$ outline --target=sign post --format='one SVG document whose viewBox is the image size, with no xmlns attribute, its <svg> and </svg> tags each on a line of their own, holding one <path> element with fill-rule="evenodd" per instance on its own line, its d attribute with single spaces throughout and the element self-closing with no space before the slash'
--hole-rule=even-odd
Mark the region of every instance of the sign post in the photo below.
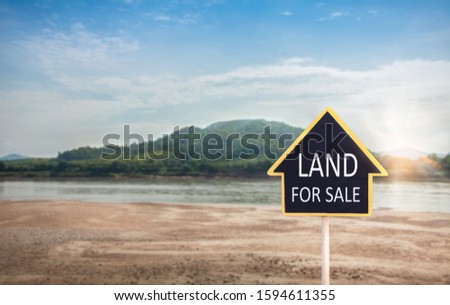
<svg viewBox="0 0 450 305">
<path fill-rule="evenodd" d="M 330 107 L 326 108 L 303 132 L 268 170 L 268 176 L 281 176 L 281 190 L 282 214 L 289 216 L 322 216 L 322 284 L 329 284 L 329 264 L 330 260 L 329 241 L 329 216 L 370 216 L 372 211 L 372 185 L 374 176 L 385 176 L 389 174 Z"/>
<path fill-rule="evenodd" d="M 322 257 L 322 277 L 321 275 L 322 282 L 321 280 L 322 285 L 329 285 L 330 283 L 330 255 L 329 232 L 329 217 L 327 216 L 323 216 L 322 219 L 322 243 L 321 247 Z"/>
</svg>

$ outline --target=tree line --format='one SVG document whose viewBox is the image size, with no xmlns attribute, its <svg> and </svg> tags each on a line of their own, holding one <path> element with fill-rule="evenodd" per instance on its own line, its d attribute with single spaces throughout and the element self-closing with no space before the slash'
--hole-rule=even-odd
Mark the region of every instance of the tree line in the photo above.
<svg viewBox="0 0 450 305">
<path fill-rule="evenodd" d="M 187 153 L 191 150 L 204 151 L 205 141 L 180 142 L 178 147 L 174 147 L 174 143 L 168 140 L 173 134 L 164 136 L 157 140 L 132 144 L 128 146 L 110 145 L 103 147 L 81 147 L 58 153 L 56 158 L 38 158 L 10 161 L 0 161 L 0 176 L 31 177 L 114 177 L 127 176 L 131 177 L 164 176 L 266 176 L 266 171 L 271 165 L 303 130 L 283 123 L 260 120 L 239 120 L 215 123 L 203 129 L 192 128 L 203 139 L 208 138 L 204 135 L 216 135 L 210 138 L 226 138 L 233 134 L 244 135 L 261 135 L 270 124 L 271 141 L 266 142 L 267 138 L 254 136 L 249 138 L 244 142 L 223 141 L 223 153 L 217 155 L 218 149 L 212 150 L 217 158 L 191 158 Z M 440 157 L 434 154 L 417 160 L 373 154 L 388 171 L 391 179 L 432 179 L 450 178 L 450 154 Z M 186 159 L 180 159 L 172 153 L 176 149 L 186 154 Z M 100 157 L 108 150 L 116 153 L 109 153 L 105 159 Z M 188 127 L 176 132 L 186 134 Z M 272 155 L 266 154 L 269 149 Z M 266 146 L 270 142 L 271 146 Z"/>
</svg>

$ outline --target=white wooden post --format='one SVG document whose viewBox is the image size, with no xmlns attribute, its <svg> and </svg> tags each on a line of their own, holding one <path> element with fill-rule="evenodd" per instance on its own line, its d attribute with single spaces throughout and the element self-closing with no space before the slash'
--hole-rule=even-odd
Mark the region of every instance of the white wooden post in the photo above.
<svg viewBox="0 0 450 305">
<path fill-rule="evenodd" d="M 323 217 L 322 218 L 322 243 L 321 247 L 322 257 L 322 275 L 321 277 L 322 281 L 322 285 L 329 285 L 330 283 L 330 255 L 329 232 L 329 217 L 325 216 Z"/>
</svg>

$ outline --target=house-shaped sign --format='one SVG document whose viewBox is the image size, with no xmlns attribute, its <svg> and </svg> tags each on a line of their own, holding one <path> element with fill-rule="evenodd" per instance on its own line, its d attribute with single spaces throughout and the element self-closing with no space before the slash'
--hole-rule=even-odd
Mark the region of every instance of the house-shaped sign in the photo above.
<svg viewBox="0 0 450 305">
<path fill-rule="evenodd" d="M 268 171 L 269 176 L 281 176 L 282 210 L 283 214 L 295 216 L 370 216 L 372 209 L 372 185 L 374 176 L 387 176 L 387 172 L 368 150 L 350 130 L 331 108 L 326 108 L 304 131 L 272 166 Z"/>
</svg>

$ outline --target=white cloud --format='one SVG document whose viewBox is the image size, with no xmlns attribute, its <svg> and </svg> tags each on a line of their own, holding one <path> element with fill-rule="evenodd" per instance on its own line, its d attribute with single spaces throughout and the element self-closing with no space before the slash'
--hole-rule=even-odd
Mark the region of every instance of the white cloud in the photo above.
<svg viewBox="0 0 450 305">
<path fill-rule="evenodd" d="M 195 24 L 197 23 L 199 19 L 199 15 L 195 13 L 188 13 L 186 12 L 180 15 L 164 13 L 151 12 L 146 14 L 149 17 L 158 22 L 173 23 L 184 25 Z"/>
<path fill-rule="evenodd" d="M 140 48 L 138 43 L 119 36 L 102 36 L 96 33 L 89 31 L 80 23 L 74 23 L 68 33 L 55 30 L 46 30 L 42 35 L 29 38 L 18 43 L 39 59 L 38 60 L 45 73 L 52 75 L 56 78 L 59 77 L 65 78 L 60 72 L 65 71 L 85 69 L 89 70 L 102 68 L 106 65 L 111 65 L 118 56 L 136 51 Z"/>
<path fill-rule="evenodd" d="M 73 42 L 63 40 L 57 43 L 50 39 L 56 45 L 47 53 L 38 47 L 37 57 L 46 59 L 52 53 L 54 62 L 61 62 L 63 66 L 53 66 L 44 60 L 43 67 L 58 69 L 59 89 L 44 88 L 34 85 L 19 91 L 3 91 L 0 95 L 0 102 L 2 106 L 0 136 L 3 141 L 13 143 L 20 153 L 33 155 L 33 149 L 39 146 L 35 141 L 17 140 L 32 137 L 48 144 L 45 148 L 53 152 L 78 145 L 99 143 L 104 133 L 121 131 L 121 123 L 131 123 L 142 128 L 158 127 L 159 133 L 172 131 L 161 129 L 165 126 L 174 126 L 178 124 L 205 124 L 220 120 L 248 117 L 274 119 L 305 127 L 325 106 L 332 106 L 368 147 L 377 150 L 386 150 L 401 147 L 411 147 L 427 151 L 444 152 L 450 150 L 448 139 L 450 124 L 448 120 L 448 102 L 450 98 L 450 62 L 417 60 L 394 62 L 368 70 L 347 70 L 321 64 L 309 58 L 289 58 L 269 65 L 247 66 L 221 73 L 202 75 L 188 78 L 116 74 L 106 69 L 99 75 L 84 75 L 70 70 L 77 64 L 95 68 L 96 63 L 86 59 L 86 55 L 75 53 L 76 64 L 68 62 Z M 81 50 L 93 45 L 93 56 L 106 61 L 114 59 L 111 43 L 117 46 L 122 44 L 113 39 L 88 35 L 85 41 L 76 34 L 71 34 L 81 42 Z M 133 49 L 124 48 L 124 53 Z"/>
<path fill-rule="evenodd" d="M 338 18 L 344 17 L 344 16 L 348 15 L 348 12 L 336 11 L 331 13 L 328 16 L 319 18 L 318 21 L 323 21 L 334 20 Z"/>
<path fill-rule="evenodd" d="M 281 60 L 280 63 L 280 64 L 285 65 L 296 65 L 309 63 L 313 63 L 315 61 L 311 58 L 301 57 L 292 57 L 290 58 Z"/>
<path fill-rule="evenodd" d="M 337 11 L 336 12 L 332 12 L 330 15 L 331 18 L 335 18 L 340 17 L 345 15 L 345 13 Z"/>
<path fill-rule="evenodd" d="M 284 16 L 287 16 L 288 17 L 293 15 L 293 13 L 289 11 L 283 11 L 280 13 Z"/>
<path fill-rule="evenodd" d="M 201 109 L 212 121 L 222 119 L 225 111 L 227 118 L 242 117 L 242 113 L 258 117 L 277 118 L 295 125 L 305 126 L 316 114 L 326 106 L 331 105 L 349 121 L 349 126 L 356 126 L 373 149 L 395 148 L 405 146 L 411 146 L 426 150 L 433 150 L 445 151 L 449 149 L 446 138 L 450 129 L 445 109 L 450 98 L 450 61 L 426 61 L 420 60 L 396 62 L 365 71 L 345 70 L 316 64 L 310 60 L 292 59 L 271 65 L 243 67 L 229 72 L 186 79 L 132 81 L 134 87 L 128 91 L 148 97 L 145 103 L 155 106 L 190 104 L 193 110 L 197 107 L 212 107 L 208 109 Z M 123 88 L 128 87 L 129 83 L 123 82 Z"/>
<path fill-rule="evenodd" d="M 170 21 L 174 20 L 174 18 L 164 14 L 152 14 L 152 18 L 156 21 Z"/>
<path fill-rule="evenodd" d="M 66 95 L 42 89 L 30 88 L 24 88 L 19 91 L 1 92 L 0 97 L 2 108 L 0 119 L 1 138 L 12 144 L 8 147 L 0 147 L 1 154 L 5 154 L 9 152 L 20 152 L 24 154 L 37 157 L 42 156 L 56 156 L 57 151 L 62 151 L 75 146 L 88 145 L 100 145 L 102 136 L 108 128 L 108 119 L 123 110 L 123 106 L 113 101 L 75 98 L 71 98 Z"/>
</svg>

